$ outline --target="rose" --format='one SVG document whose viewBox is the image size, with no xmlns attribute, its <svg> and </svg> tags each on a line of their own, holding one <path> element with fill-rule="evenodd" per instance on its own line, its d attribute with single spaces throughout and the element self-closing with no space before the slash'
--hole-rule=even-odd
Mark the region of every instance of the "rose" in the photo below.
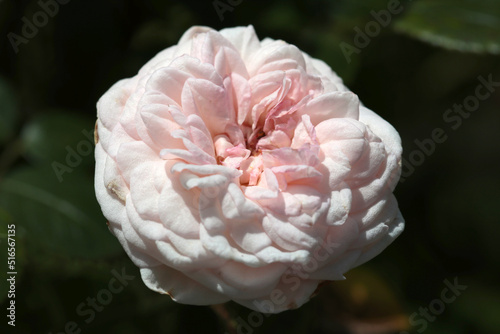
<svg viewBox="0 0 500 334">
<path fill-rule="evenodd" d="M 343 279 L 346 271 L 376 256 L 403 231 L 404 222 L 392 192 L 399 178 L 401 159 L 400 138 L 391 125 L 359 103 L 358 97 L 344 86 L 341 79 L 323 62 L 312 58 L 293 45 L 270 39 L 258 40 L 253 26 L 224 29 L 219 32 L 203 27 L 193 27 L 184 34 L 177 45 L 162 51 L 144 66 L 135 77 L 117 82 L 98 102 L 98 119 L 96 125 L 96 195 L 110 228 L 134 263 L 139 267 L 143 281 L 152 290 L 168 294 L 176 301 L 189 304 L 206 305 L 233 300 L 252 309 L 275 313 L 300 306 L 307 301 L 322 281 Z"/>
</svg>

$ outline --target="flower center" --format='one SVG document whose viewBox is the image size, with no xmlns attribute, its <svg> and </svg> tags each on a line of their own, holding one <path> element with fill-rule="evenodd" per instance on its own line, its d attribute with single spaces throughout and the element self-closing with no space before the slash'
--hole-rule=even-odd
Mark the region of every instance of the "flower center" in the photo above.
<svg viewBox="0 0 500 334">
<path fill-rule="evenodd" d="M 266 136 L 265 132 L 261 129 L 259 129 L 252 132 L 252 133 L 245 141 L 245 145 L 239 144 L 235 146 L 226 135 L 220 135 L 215 138 L 214 144 L 216 152 L 218 164 L 237 169 L 241 171 L 240 182 L 241 185 L 248 185 L 250 186 L 257 185 L 260 175 L 263 170 L 262 151 L 258 144 L 260 139 Z"/>
</svg>

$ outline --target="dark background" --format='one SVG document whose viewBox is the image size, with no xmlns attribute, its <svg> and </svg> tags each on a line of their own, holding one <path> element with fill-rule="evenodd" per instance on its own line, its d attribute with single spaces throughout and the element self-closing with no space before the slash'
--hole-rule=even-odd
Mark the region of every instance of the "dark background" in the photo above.
<svg viewBox="0 0 500 334">
<path fill-rule="evenodd" d="M 389 121 L 401 133 L 404 150 L 404 178 L 395 191 L 406 222 L 406 230 L 386 251 L 370 262 L 349 272 L 345 281 L 328 284 L 304 307 L 266 318 L 230 302 L 224 307 L 238 333 L 398 333 L 404 331 L 419 333 L 496 333 L 500 327 L 500 289 L 498 285 L 500 258 L 498 249 L 499 221 L 500 84 L 487 99 L 473 100 L 480 77 L 500 82 L 500 3 L 494 0 L 400 1 L 401 13 L 391 14 L 386 28 L 375 22 L 372 11 L 386 10 L 392 1 L 290 1 L 220 0 L 229 7 L 219 16 L 213 1 L 107 0 L 72 0 L 59 6 L 54 16 L 39 14 L 44 9 L 38 1 L 2 0 L 0 4 L 0 261 L 2 324 L 11 333 L 225 333 L 224 323 L 211 308 L 176 304 L 170 298 L 150 291 L 141 281 L 138 269 L 132 265 L 117 241 L 109 232 L 94 196 L 92 141 L 84 134 L 93 131 L 96 101 L 117 80 L 135 75 L 139 68 L 159 51 L 176 43 L 184 31 L 194 24 L 219 28 L 252 24 L 260 38 L 269 37 L 284 40 L 327 62 L 368 107 Z M 10 223 L 16 225 L 16 327 L 6 326 L 7 288 L 7 227 Z M 124 271 L 134 277 L 116 294 L 106 292 L 115 273 Z M 463 287 L 452 302 L 443 302 L 443 291 L 455 282 Z M 465 102 L 480 101 L 464 116 L 447 110 Z M 346 43 L 358 49 L 347 60 L 340 47 Z M 437 143 L 432 141 L 432 132 L 440 128 L 447 140 Z M 357 30 L 374 29 L 363 46 Z M 35 18 L 40 25 L 35 32 L 24 27 Z M 91 298 L 97 298 L 97 311 L 92 311 Z M 428 143 L 425 149 L 420 148 L 416 141 Z M 446 298 L 454 294 L 444 291 Z M 12 44 L 24 38 L 16 47 Z"/>
</svg>

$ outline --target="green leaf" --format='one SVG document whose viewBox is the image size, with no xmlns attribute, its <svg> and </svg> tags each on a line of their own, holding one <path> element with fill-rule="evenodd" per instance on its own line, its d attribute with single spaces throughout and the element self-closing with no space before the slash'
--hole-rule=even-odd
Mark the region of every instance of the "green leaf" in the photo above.
<svg viewBox="0 0 500 334">
<path fill-rule="evenodd" d="M 0 144 L 4 143 L 7 140 L 11 137 L 14 132 L 15 125 L 18 117 L 17 111 L 17 102 L 14 91 L 6 81 L 0 76 L 0 140 Z"/>
<path fill-rule="evenodd" d="M 384 0 L 367 0 L 363 1 L 341 1 L 333 3 L 334 9 L 332 13 L 337 20 L 364 21 L 369 20 L 373 20 L 371 13 L 373 11 L 377 12 L 381 10 L 387 10 L 390 1 Z M 406 3 L 401 2 L 400 6 L 396 6 L 397 9 L 401 6 L 405 7 Z"/>
<path fill-rule="evenodd" d="M 294 33 L 298 33 L 303 26 L 303 25 L 299 23 L 304 23 L 304 18 L 298 10 L 292 6 L 287 2 L 280 2 L 269 5 L 262 13 L 258 18 L 261 27 L 267 30 L 272 31 L 288 31 Z M 297 22 L 293 25 L 290 25 L 289 22 Z"/>
<path fill-rule="evenodd" d="M 102 214 L 95 198 L 92 179 L 78 172 L 67 175 L 63 182 L 58 182 L 53 170 L 46 168 L 26 168 L 10 174 L 0 185 L 0 205 L 6 208 L 13 216 L 20 236 L 25 237 L 31 251 L 49 251 L 72 257 L 87 258 L 94 258 L 113 255 L 120 251 L 119 244 L 109 231 L 106 225 L 106 221 Z"/>
<path fill-rule="evenodd" d="M 172 45 L 177 44 L 178 40 L 186 30 L 196 22 L 191 12 L 182 4 L 167 4 L 160 0 L 158 3 L 151 4 L 156 7 L 158 13 L 166 13 L 161 18 L 148 21 L 141 25 L 134 34 L 131 41 L 131 47 L 136 50 L 147 51 L 153 51 L 157 52 Z"/>
<path fill-rule="evenodd" d="M 349 43 L 353 42 L 346 36 L 340 36 L 334 33 L 327 32 L 325 33 L 319 33 L 317 39 L 317 53 L 313 57 L 320 59 L 328 64 L 336 74 L 340 76 L 345 84 L 348 85 L 352 83 L 359 69 L 360 59 L 359 55 L 355 53 L 348 58 L 343 52 L 340 46 L 343 42 Z"/>
<path fill-rule="evenodd" d="M 450 308 L 454 313 L 456 323 L 460 321 L 466 324 L 474 324 L 475 328 L 472 332 L 481 333 L 493 333 L 497 331 L 500 326 L 500 319 L 498 316 L 500 309 L 500 292 L 497 287 L 490 287 L 484 286 L 484 283 L 477 281 L 472 283 L 469 289 L 464 291 L 463 295 L 457 297 L 456 301 L 452 302 Z"/>
<path fill-rule="evenodd" d="M 66 166 L 72 169 L 78 167 L 82 164 L 89 165 L 94 163 L 93 156 L 93 151 L 94 145 L 93 140 L 94 120 L 79 115 L 66 112 L 53 112 L 45 114 L 40 114 L 33 118 L 24 128 L 21 135 L 26 157 L 33 163 L 52 163 L 56 162 Z"/>
<path fill-rule="evenodd" d="M 404 17 L 396 22 L 395 29 L 400 32 L 406 33 L 414 37 L 437 46 L 449 49 L 468 52 L 500 54 L 500 2 L 493 0 L 423 0 L 413 3 Z"/>
</svg>

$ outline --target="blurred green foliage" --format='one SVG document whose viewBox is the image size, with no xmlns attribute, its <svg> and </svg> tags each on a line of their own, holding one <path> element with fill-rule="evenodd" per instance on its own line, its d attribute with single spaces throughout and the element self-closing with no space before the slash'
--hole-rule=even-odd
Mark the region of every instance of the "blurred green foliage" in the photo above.
<svg viewBox="0 0 500 334">
<path fill-rule="evenodd" d="M 406 160 L 418 147 L 414 141 L 429 138 L 434 128 L 445 128 L 447 137 L 395 190 L 407 225 L 405 233 L 379 257 L 347 274 L 347 280 L 325 285 L 311 302 L 300 309 L 265 318 L 260 326 L 250 328 L 253 333 L 378 333 L 421 332 L 423 327 L 410 323 L 411 316 L 441 295 L 444 280 L 456 277 L 469 287 L 433 321 L 427 323 L 425 333 L 494 333 L 499 327 L 498 251 L 497 240 L 500 230 L 498 155 L 500 148 L 500 95 L 496 91 L 465 119 L 459 128 L 452 131 L 442 118 L 445 111 L 475 93 L 479 75 L 500 81 L 499 43 L 500 21 L 500 2 L 495 0 L 452 0 L 286 1 L 220 1 L 236 4 L 220 16 L 211 1 L 113 0 L 73 0 L 61 6 L 31 38 L 23 37 L 24 17 L 29 21 L 42 9 L 38 0 L 0 1 L 0 99 L 0 260 L 0 300 L 5 311 L 7 224 L 16 224 L 17 316 L 15 333 L 60 333 L 73 320 L 83 333 L 225 333 L 224 325 L 211 308 L 180 305 L 147 289 L 117 241 L 108 230 L 93 193 L 93 154 L 89 152 L 97 99 L 117 80 L 134 75 L 147 60 L 163 49 L 176 43 L 184 31 L 194 24 L 217 28 L 253 24 L 259 36 L 281 39 L 294 44 L 312 56 L 326 61 L 360 97 L 363 103 L 391 122 L 402 136 Z M 77 308 L 109 285 L 115 269 L 136 277 L 87 323 Z M 391 2 L 403 8 L 375 33 L 366 30 L 378 22 L 374 15 L 388 10 Z M 242 330 L 252 313 L 233 303 L 226 304 L 230 316 Z M 12 33 L 27 39 L 13 48 Z M 347 57 L 342 42 L 358 49 Z M 368 43 L 359 45 L 359 31 L 367 35 Z"/>
<path fill-rule="evenodd" d="M 13 134 L 14 124 L 15 126 L 17 115 L 17 110 L 18 108 L 15 93 L 11 87 L 5 79 L 0 77 L 0 99 L 2 106 L 0 109 L 0 119 L 2 120 L 0 123 L 0 144 L 4 144 Z"/>
<path fill-rule="evenodd" d="M 395 29 L 436 45 L 454 50 L 484 53 L 500 54 L 500 8 L 496 0 L 422 0 L 415 3 L 403 20 L 397 22 Z"/>
</svg>

